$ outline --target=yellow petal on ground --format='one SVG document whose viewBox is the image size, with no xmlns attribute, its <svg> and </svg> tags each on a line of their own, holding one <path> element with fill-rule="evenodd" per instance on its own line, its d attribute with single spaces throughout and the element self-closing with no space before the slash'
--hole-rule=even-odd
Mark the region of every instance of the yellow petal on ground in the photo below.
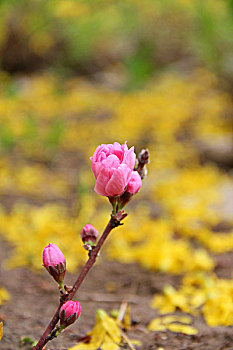
<svg viewBox="0 0 233 350">
<path fill-rule="evenodd" d="M 174 325 L 174 330 L 177 326 L 182 325 L 180 326 L 185 326 L 187 325 L 177 324 L 177 322 L 188 324 L 189 324 L 192 322 L 192 318 L 190 316 L 186 316 L 180 315 L 182 316 L 176 315 L 168 315 L 166 316 L 157 317 L 151 321 L 147 328 L 152 331 L 164 331 L 171 328 L 168 328 L 173 325 Z"/>
<path fill-rule="evenodd" d="M 91 344 L 96 346 L 98 348 L 103 341 L 106 333 L 106 331 L 103 327 L 101 323 L 97 320 L 98 318 L 96 317 L 96 323 L 93 329 L 88 334 L 90 337 L 91 335 Z"/>
<path fill-rule="evenodd" d="M 91 345 L 96 347 L 97 348 L 101 345 L 104 340 L 105 334 L 106 334 L 105 330 L 100 327 L 95 326 L 91 332 L 88 334 L 91 335 Z"/>
<path fill-rule="evenodd" d="M 166 329 L 166 327 L 163 323 L 162 325 L 161 318 L 156 318 L 152 320 L 149 324 L 147 328 L 152 331 L 165 331 Z"/>
<path fill-rule="evenodd" d="M 174 303 L 169 302 L 165 296 L 161 295 L 155 295 L 154 299 L 152 301 L 152 305 L 151 303 L 152 308 L 157 308 L 161 314 L 170 313 L 174 312 L 176 309 L 176 307 L 172 304 Z"/>
<path fill-rule="evenodd" d="M 109 317 L 105 311 L 100 309 L 100 310 L 97 311 L 97 315 L 98 323 L 99 321 L 102 325 L 102 326 L 115 343 L 120 343 L 121 337 L 121 332 L 119 327 L 117 324 L 117 322 L 110 317 Z"/>
<path fill-rule="evenodd" d="M 97 349 L 96 346 L 95 346 L 92 344 L 87 344 L 81 343 L 79 344 L 78 344 L 71 348 L 68 349 L 71 350 L 95 350 Z"/>
<path fill-rule="evenodd" d="M 104 339 L 103 344 L 101 346 L 101 350 L 116 350 L 120 349 L 120 345 L 119 344 L 114 342 L 111 336 L 107 335 L 106 335 Z"/>
<path fill-rule="evenodd" d="M 112 342 L 110 343 L 105 343 L 101 346 L 101 350 L 120 350 L 119 346 L 116 344 Z"/>
<path fill-rule="evenodd" d="M 10 296 L 8 292 L 5 288 L 0 288 L 0 306 L 3 302 L 8 301 L 10 300 Z"/>
<path fill-rule="evenodd" d="M 173 332 L 177 332 L 189 335 L 194 335 L 198 333 L 198 331 L 197 329 L 193 327 L 188 325 L 185 325 L 173 323 L 168 325 L 167 324 L 167 329 Z"/>
<path fill-rule="evenodd" d="M 210 274 L 204 273 L 195 273 L 193 274 L 188 274 L 183 278 L 181 286 L 179 290 L 176 290 L 172 287 L 165 287 L 162 295 L 156 295 L 152 303 L 152 307 L 157 307 L 161 314 L 166 312 L 166 310 L 173 310 L 169 312 L 174 312 L 177 306 L 184 312 L 194 315 L 202 313 L 204 316 L 206 321 L 209 326 L 229 326 L 233 325 L 233 305 L 232 301 L 233 289 L 233 281 L 229 279 L 222 279 L 217 277 L 214 273 Z M 187 323 L 180 319 L 174 321 L 177 322 Z M 183 304 L 179 303 L 183 298 Z M 166 320 L 164 317 L 164 323 Z"/>
<path fill-rule="evenodd" d="M 166 316 L 165 315 L 162 319 L 163 324 L 169 324 L 175 322 L 179 322 L 187 324 L 191 324 L 192 320 L 193 319 L 189 316 L 170 315 Z"/>
<path fill-rule="evenodd" d="M 70 350 L 95 350 L 99 348 L 103 350 L 118 350 L 121 342 L 121 330 L 117 323 L 117 321 L 112 318 L 103 310 L 99 309 L 96 313 L 96 323 L 92 330 L 88 334 L 91 338 L 89 343 L 87 344 L 80 343 L 69 349 Z"/>
<path fill-rule="evenodd" d="M 0 341 L 2 339 L 3 333 L 3 322 L 0 322 Z"/>
<path fill-rule="evenodd" d="M 131 340 L 131 342 L 133 345 L 140 346 L 142 345 L 141 341 L 137 340 Z"/>
</svg>

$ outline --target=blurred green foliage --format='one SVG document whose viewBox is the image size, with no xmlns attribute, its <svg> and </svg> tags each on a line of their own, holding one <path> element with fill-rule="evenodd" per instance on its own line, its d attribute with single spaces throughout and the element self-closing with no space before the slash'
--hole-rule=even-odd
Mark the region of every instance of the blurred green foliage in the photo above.
<svg viewBox="0 0 233 350">
<path fill-rule="evenodd" d="M 1 0 L 0 5 L 0 63 L 3 69 L 12 73 L 20 71 L 33 71 L 39 68 L 50 67 L 66 74 L 74 71 L 80 74 L 91 74 L 105 70 L 121 72 L 127 77 L 126 84 L 129 88 L 139 87 L 157 72 L 166 69 L 175 64 L 183 70 L 192 65 L 204 65 L 229 78 L 233 78 L 233 33 L 232 1 L 226 0 L 146 0 L 142 2 L 137 0 L 112 1 L 102 0 L 19 0 Z"/>
</svg>

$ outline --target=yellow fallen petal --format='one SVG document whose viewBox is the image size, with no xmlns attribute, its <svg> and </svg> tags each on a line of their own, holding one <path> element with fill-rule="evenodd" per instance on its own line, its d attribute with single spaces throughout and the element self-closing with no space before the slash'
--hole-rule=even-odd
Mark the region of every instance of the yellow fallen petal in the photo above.
<svg viewBox="0 0 233 350">
<path fill-rule="evenodd" d="M 102 350 L 119 350 L 120 348 L 118 344 L 114 342 L 111 336 L 107 335 L 106 335 L 103 342 L 100 347 L 101 347 Z"/>
<path fill-rule="evenodd" d="M 119 343 L 121 339 L 121 332 L 119 326 L 117 325 L 117 321 L 114 320 L 106 314 L 105 318 L 104 319 L 102 324 L 104 328 L 108 334 L 112 339 L 115 343 Z"/>
<path fill-rule="evenodd" d="M 131 340 L 131 342 L 133 345 L 140 346 L 142 345 L 141 341 L 137 340 Z"/>
<path fill-rule="evenodd" d="M 101 344 L 102 343 L 104 338 L 106 334 L 106 330 L 102 327 L 102 325 L 97 323 L 94 327 L 91 332 L 90 332 L 87 334 L 91 336 L 91 344 L 96 346 L 98 348 Z"/>
<path fill-rule="evenodd" d="M 161 319 L 160 318 L 156 318 L 152 320 L 149 324 L 147 328 L 152 331 L 162 331 L 166 330 L 166 326 L 161 323 Z"/>
<path fill-rule="evenodd" d="M 187 325 L 178 324 L 172 323 L 174 324 L 167 325 L 167 329 L 173 332 L 177 332 L 189 335 L 194 335 L 198 333 L 198 330 L 195 328 L 191 326 Z"/>
<path fill-rule="evenodd" d="M 192 318 L 188 316 L 171 315 L 167 315 L 169 316 L 164 316 L 162 319 L 162 323 L 165 324 L 169 324 L 173 322 L 179 322 L 187 324 L 191 324 L 192 320 Z"/>
<path fill-rule="evenodd" d="M 0 288 L 0 304 L 2 304 L 2 302 L 8 301 L 10 300 L 10 296 L 8 292 L 5 288 Z"/>
<path fill-rule="evenodd" d="M 97 349 L 95 345 L 94 347 L 94 345 L 90 343 L 91 344 L 85 344 L 81 343 L 79 344 L 78 344 L 73 347 L 68 349 L 69 350 L 95 350 Z"/>
<path fill-rule="evenodd" d="M 118 325 L 117 326 L 117 321 L 108 316 L 108 314 L 104 310 L 100 309 L 96 313 L 96 323 L 92 330 L 88 334 L 91 338 L 90 343 L 86 344 L 80 343 L 69 349 L 72 350 L 95 350 L 101 347 L 102 350 L 119 350 L 119 345 L 121 341 L 121 331 Z"/>
<path fill-rule="evenodd" d="M 2 339 L 3 333 L 3 322 L 0 322 L 0 341 Z"/>
<path fill-rule="evenodd" d="M 153 300 L 152 303 L 152 308 L 157 308 L 161 314 L 170 313 L 174 312 L 176 309 L 176 308 L 172 302 L 168 300 L 167 299 L 167 298 L 162 295 L 156 295 Z"/>
<path fill-rule="evenodd" d="M 102 345 L 101 346 L 101 350 L 118 350 L 120 349 L 118 345 L 113 342 L 109 343 L 105 343 Z M 96 350 L 96 348 L 94 349 Z"/>
</svg>

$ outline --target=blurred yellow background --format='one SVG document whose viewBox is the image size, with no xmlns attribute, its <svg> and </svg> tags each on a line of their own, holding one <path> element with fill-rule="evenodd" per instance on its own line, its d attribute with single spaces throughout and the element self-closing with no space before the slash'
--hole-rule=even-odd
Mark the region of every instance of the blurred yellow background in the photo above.
<svg viewBox="0 0 233 350">
<path fill-rule="evenodd" d="M 90 222 L 101 232 L 107 222 L 110 210 L 108 201 L 94 193 L 94 179 L 89 158 L 100 143 L 126 142 L 138 151 L 147 147 L 151 153 L 148 174 L 139 193 L 127 208 L 129 215 L 124 226 L 111 236 L 104 250 L 104 259 L 116 259 L 124 263 L 136 262 L 146 269 L 177 274 L 188 273 L 180 292 L 183 297 L 196 294 L 194 281 L 198 280 L 201 297 L 191 305 L 186 301 L 182 302 L 185 311 L 191 312 L 205 302 L 205 318 L 210 325 L 229 325 L 233 323 L 233 305 L 223 302 L 229 299 L 233 289 L 232 282 L 217 279 L 213 272 L 215 265 L 213 255 L 231 251 L 233 247 L 232 184 L 232 107 L 231 90 L 233 79 L 232 1 L 171 0 L 79 1 L 69 0 L 45 1 L 7 0 L 0 3 L 0 192 L 1 199 L 0 216 L 0 237 L 11 243 L 14 248 L 8 259 L 3 262 L 3 268 L 28 267 L 35 270 L 41 268 L 41 251 L 50 242 L 56 243 L 66 255 L 69 271 L 74 271 L 87 259 L 79 235 L 82 226 Z M 155 305 L 165 312 L 177 306 L 176 291 L 169 289 Z M 227 307 L 227 313 L 213 314 L 219 305 Z M 211 290 L 217 294 L 208 299 Z M 211 281 L 207 287 L 203 280 Z"/>
</svg>

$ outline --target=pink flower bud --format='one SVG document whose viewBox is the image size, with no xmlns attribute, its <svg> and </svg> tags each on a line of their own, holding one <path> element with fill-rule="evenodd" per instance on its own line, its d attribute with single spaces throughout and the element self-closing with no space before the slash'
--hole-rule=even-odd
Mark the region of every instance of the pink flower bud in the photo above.
<svg viewBox="0 0 233 350">
<path fill-rule="evenodd" d="M 92 162 L 92 170 L 94 174 L 96 181 L 94 191 L 103 196 L 107 196 L 109 197 L 121 195 L 124 191 L 129 181 L 131 173 L 134 168 L 136 159 L 136 155 L 134 152 L 134 147 L 128 148 L 126 143 L 122 145 L 116 142 L 112 144 L 103 144 L 97 147 L 92 157 L 90 158 Z"/>
<path fill-rule="evenodd" d="M 57 245 L 56 245 L 52 243 L 48 243 L 50 244 L 46 246 L 43 251 L 43 255 L 42 257 L 44 266 L 53 277 L 59 284 L 63 282 L 66 270 L 66 260 L 63 254 Z"/>
<path fill-rule="evenodd" d="M 133 171 L 131 174 L 126 190 L 128 192 L 132 194 L 134 194 L 138 192 L 142 185 L 142 181 L 140 176 L 138 172 L 137 171 Z"/>
<path fill-rule="evenodd" d="M 82 229 L 80 235 L 81 233 L 81 238 L 84 244 L 88 244 L 92 245 L 96 243 L 98 236 L 98 232 L 95 227 L 94 227 L 90 224 L 86 224 Z"/>
<path fill-rule="evenodd" d="M 77 320 L 80 315 L 81 311 L 81 306 L 79 302 L 77 301 L 68 301 L 64 303 L 60 310 L 59 316 L 60 318 L 60 322 L 61 326 L 65 326 L 66 327 L 73 323 Z"/>
</svg>

